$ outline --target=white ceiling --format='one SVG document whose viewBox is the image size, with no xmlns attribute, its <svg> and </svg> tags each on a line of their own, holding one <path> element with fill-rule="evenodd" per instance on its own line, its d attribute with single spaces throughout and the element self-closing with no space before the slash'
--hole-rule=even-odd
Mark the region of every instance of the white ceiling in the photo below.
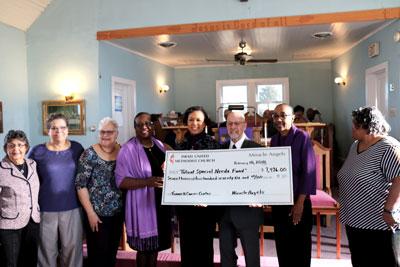
<svg viewBox="0 0 400 267">
<path fill-rule="evenodd" d="M 244 39 L 251 48 L 253 59 L 263 59 L 276 58 L 280 62 L 316 61 L 331 60 L 342 54 L 366 38 L 393 22 L 395 20 L 380 20 L 378 21 L 369 21 L 301 26 L 262 28 L 243 30 L 235 30 L 177 35 L 164 35 L 104 41 L 111 44 L 128 50 L 166 65 L 177 68 L 184 67 L 219 65 L 234 65 L 239 63 L 233 61 L 234 55 L 237 51 L 239 42 Z M 332 37 L 322 40 L 311 37 L 315 32 L 333 32 Z M 171 41 L 178 43 L 174 48 L 164 48 L 157 45 L 157 43 Z M 209 61 L 205 59 L 221 59 L 230 61 Z"/>
<path fill-rule="evenodd" d="M 40 15 L 49 4 L 50 4 L 51 0 L 0 0 L 0 22 L 24 31 L 26 31 L 32 24 Z"/>
<path fill-rule="evenodd" d="M 244 39 L 251 48 L 253 59 L 267 59 L 276 58 L 280 62 L 316 61 L 331 60 L 345 52 L 366 38 L 393 22 L 395 20 L 380 20 L 378 21 L 369 21 L 285 27 L 260 28 L 245 30 L 235 30 L 175 35 L 164 35 L 126 39 L 111 40 L 106 42 L 133 52 L 169 66 L 178 68 L 183 67 L 219 65 L 234 65 L 238 63 L 232 60 L 237 52 L 239 42 Z M 21 30 L 26 31 L 50 3 L 52 0 L 0 0 L 0 22 L 12 26 Z M 313 33 L 331 31 L 334 36 L 323 40 L 312 38 Z M 175 47 L 169 49 L 160 47 L 157 43 L 171 41 L 178 43 Z M 209 61 L 205 59 L 219 59 L 228 61 Z"/>
</svg>

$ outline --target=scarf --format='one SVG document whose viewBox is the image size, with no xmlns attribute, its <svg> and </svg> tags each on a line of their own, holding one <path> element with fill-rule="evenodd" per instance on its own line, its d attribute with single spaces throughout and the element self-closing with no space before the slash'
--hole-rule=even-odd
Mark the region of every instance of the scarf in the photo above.
<svg viewBox="0 0 400 267">
<path fill-rule="evenodd" d="M 125 217 L 126 231 L 128 238 L 128 243 L 135 249 L 140 251 L 158 249 L 158 234 L 156 209 L 154 187 L 142 187 L 134 190 L 128 190 L 126 198 Z M 146 178 L 152 176 L 151 166 L 143 147 L 139 140 L 134 136 L 122 147 L 118 155 L 115 174 L 117 185 L 119 186 L 124 178 L 127 177 L 136 179 L 141 178 Z M 165 153 L 165 149 L 162 142 L 152 137 L 152 141 Z"/>
</svg>

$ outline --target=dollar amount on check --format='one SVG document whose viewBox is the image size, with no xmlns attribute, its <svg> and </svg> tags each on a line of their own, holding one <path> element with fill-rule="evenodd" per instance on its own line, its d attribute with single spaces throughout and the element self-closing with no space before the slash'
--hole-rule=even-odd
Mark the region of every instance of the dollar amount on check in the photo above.
<svg viewBox="0 0 400 267">
<path fill-rule="evenodd" d="M 162 200 L 162 204 L 169 205 L 194 205 L 198 204 L 215 205 L 247 205 L 257 203 L 268 205 L 293 205 L 293 194 L 291 152 L 290 147 L 275 147 L 273 148 L 260 148 L 209 150 L 171 151 L 167 151 Z"/>
</svg>

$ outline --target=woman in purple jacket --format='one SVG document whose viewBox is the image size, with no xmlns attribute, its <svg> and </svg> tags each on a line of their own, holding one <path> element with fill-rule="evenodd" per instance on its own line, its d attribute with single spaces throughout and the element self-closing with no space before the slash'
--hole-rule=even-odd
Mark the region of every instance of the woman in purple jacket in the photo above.
<svg viewBox="0 0 400 267">
<path fill-rule="evenodd" d="M 29 149 L 29 143 L 24 131 L 18 131 L 10 130 L 5 137 L 4 142 L 4 150 L 7 154 L 0 163 L 0 250 L 0 266 L 13 266 L 36 267 L 37 261 L 40 216 L 38 203 L 39 183 L 35 161 L 25 158 L 25 154 Z"/>
</svg>

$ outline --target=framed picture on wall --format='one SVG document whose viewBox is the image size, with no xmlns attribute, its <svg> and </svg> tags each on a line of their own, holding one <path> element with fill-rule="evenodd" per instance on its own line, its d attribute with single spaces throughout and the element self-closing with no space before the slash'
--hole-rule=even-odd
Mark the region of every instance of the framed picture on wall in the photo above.
<svg viewBox="0 0 400 267">
<path fill-rule="evenodd" d="M 43 135 L 47 135 L 46 122 L 47 117 L 52 113 L 62 113 L 67 117 L 69 126 L 69 135 L 86 135 L 85 120 L 85 100 L 81 99 L 82 100 L 73 100 L 69 101 L 59 100 L 52 100 L 42 101 L 42 111 L 43 131 Z"/>
<path fill-rule="evenodd" d="M 0 133 L 3 133 L 4 132 L 3 125 L 3 115 L 2 106 L 2 102 L 0 102 Z"/>
</svg>

